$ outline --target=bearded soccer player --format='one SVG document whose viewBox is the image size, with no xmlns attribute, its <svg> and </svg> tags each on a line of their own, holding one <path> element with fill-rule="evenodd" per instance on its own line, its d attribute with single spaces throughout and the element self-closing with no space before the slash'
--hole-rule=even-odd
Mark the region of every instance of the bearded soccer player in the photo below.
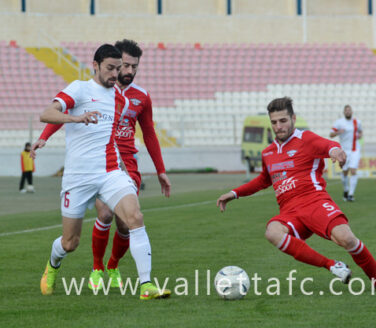
<svg viewBox="0 0 376 328">
<path fill-rule="evenodd" d="M 122 53 L 112 45 L 105 44 L 96 50 L 93 64 L 95 75 L 93 79 L 88 81 L 74 81 L 55 97 L 53 103 L 41 114 L 41 121 L 54 124 L 66 124 L 66 156 L 62 183 L 61 202 L 61 207 L 63 226 L 63 235 L 59 237 L 53 242 L 51 255 L 40 283 L 42 294 L 49 295 L 54 291 L 58 272 L 63 258 L 77 248 L 80 237 L 83 217 L 87 208 L 98 198 L 116 214 L 120 222 L 129 229 L 129 245 L 133 259 L 135 260 L 141 285 L 140 299 L 145 300 L 168 297 L 172 293 L 168 290 L 161 291 L 150 282 L 151 264 L 151 247 L 145 228 L 137 197 L 137 189 L 131 178 L 125 172 L 120 169 L 120 158 L 115 142 L 115 135 L 119 125 L 123 122 L 124 116 L 129 109 L 129 100 L 122 94 L 122 90 L 115 84 L 122 65 Z"/>
<path fill-rule="evenodd" d="M 346 152 L 347 158 L 345 165 L 342 168 L 342 181 L 344 190 L 343 197 L 344 201 L 349 201 L 351 202 L 355 200 L 354 195 L 358 180 L 357 171 L 359 164 L 361 154 L 360 153 L 360 146 L 359 139 L 361 139 L 363 135 L 361 121 L 353 117 L 353 111 L 350 105 L 346 105 L 343 112 L 344 116 L 335 122 L 330 133 L 331 138 L 339 136 L 342 149 Z M 351 173 L 351 177 L 348 176 L 349 170 Z"/>
<path fill-rule="evenodd" d="M 351 277 L 351 270 L 342 262 L 330 259 L 312 249 L 304 240 L 314 233 L 325 239 L 331 240 L 349 252 L 356 264 L 360 266 L 370 279 L 376 278 L 376 263 L 373 257 L 364 244 L 354 235 L 349 226 L 347 218 L 325 190 L 326 183 L 322 176 L 324 165 L 324 158 L 330 158 L 342 165 L 346 162 L 346 155 L 338 143 L 321 137 L 309 131 L 300 131 L 294 127 L 296 119 L 290 98 L 284 97 L 273 100 L 267 107 L 272 128 L 276 136 L 274 142 L 262 151 L 262 171 L 259 176 L 247 183 L 219 197 L 216 204 L 223 212 L 228 202 L 238 198 L 251 195 L 272 185 L 280 208 L 280 214 L 274 217 L 268 222 L 265 235 L 269 242 L 285 253 L 292 256 L 297 260 L 315 266 L 325 268 L 341 279 L 343 283 L 348 283 Z"/>
<path fill-rule="evenodd" d="M 152 113 L 152 103 L 149 93 L 133 82 L 136 75 L 142 52 L 137 43 L 131 40 L 124 39 L 115 43 L 115 47 L 122 53 L 122 65 L 116 83 L 120 93 L 129 99 L 129 106 L 116 131 L 115 138 L 120 154 L 130 176 L 136 184 L 138 193 L 141 185 L 141 178 L 135 156 L 137 152 L 135 145 L 135 132 L 137 119 L 143 133 L 144 142 L 156 168 L 162 192 L 166 197 L 170 196 L 171 182 L 166 174 L 159 143 L 154 128 Z M 97 198 L 96 205 L 98 216 L 94 225 L 92 235 L 93 267 L 88 284 L 88 288 L 101 288 L 105 270 L 111 280 L 111 287 L 116 288 L 123 285 L 123 283 L 118 266 L 119 261 L 125 254 L 129 247 L 129 231 L 127 226 L 116 216 L 117 229 L 114 236 L 111 256 L 105 268 L 103 261 L 113 218 L 113 212 L 101 200 Z M 50 136 L 63 125 L 48 124 L 42 133 L 39 139 L 33 146 L 33 150 L 43 147 Z"/>
</svg>

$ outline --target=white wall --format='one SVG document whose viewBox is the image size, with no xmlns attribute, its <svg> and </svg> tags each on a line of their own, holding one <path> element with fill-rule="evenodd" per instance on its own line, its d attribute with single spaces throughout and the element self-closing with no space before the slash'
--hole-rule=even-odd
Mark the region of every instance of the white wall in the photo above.
<svg viewBox="0 0 376 328">
<path fill-rule="evenodd" d="M 196 169 L 210 167 L 218 169 L 220 171 L 234 171 L 245 170 L 245 166 L 241 163 L 240 156 L 240 147 L 208 147 L 186 148 L 166 148 L 162 150 L 162 153 L 167 171 L 168 169 Z M 52 175 L 62 167 L 64 163 L 64 149 L 60 148 L 53 149 L 47 147 L 39 150 L 35 164 L 36 167 L 35 176 L 47 176 Z M 20 149 L 0 149 L 0 176 L 21 176 L 20 155 Z M 154 165 L 145 149 L 141 149 L 139 153 L 139 167 L 141 173 L 155 173 Z"/>
<path fill-rule="evenodd" d="M 193 43 L 197 42 L 206 43 L 299 43 L 303 42 L 302 22 L 301 17 L 293 16 L 266 16 L 236 15 L 231 17 L 219 15 L 208 15 L 204 18 L 200 15 L 183 16 L 177 15 L 168 15 L 162 16 L 152 15 L 140 16 L 136 15 L 118 16 L 86 16 L 60 15 L 14 14 L 1 16 L 0 40 L 16 40 L 20 45 L 33 47 L 47 45 L 45 41 L 38 39 L 38 30 L 46 31 L 59 42 L 79 41 L 92 42 L 112 42 L 126 37 L 144 43 L 152 42 L 181 43 Z M 347 42 L 364 43 L 371 47 L 373 46 L 373 26 L 371 17 L 364 15 L 363 16 L 323 17 L 312 16 L 307 18 L 307 42 L 328 42 L 343 43 Z"/>
</svg>

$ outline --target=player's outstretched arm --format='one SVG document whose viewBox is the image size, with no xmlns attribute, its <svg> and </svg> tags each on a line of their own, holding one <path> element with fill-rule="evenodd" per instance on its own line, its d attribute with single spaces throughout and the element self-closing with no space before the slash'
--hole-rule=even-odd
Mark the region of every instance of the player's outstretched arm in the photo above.
<svg viewBox="0 0 376 328">
<path fill-rule="evenodd" d="M 96 124 L 98 121 L 98 116 L 101 116 L 100 112 L 97 111 L 87 112 L 79 116 L 75 116 L 69 115 L 62 113 L 62 107 L 60 103 L 55 101 L 49 106 L 48 106 L 46 110 L 41 114 L 40 119 L 41 122 L 56 124 L 67 123 L 84 123 L 87 125 L 90 123 Z"/>
<path fill-rule="evenodd" d="M 221 195 L 217 200 L 217 207 L 219 207 L 222 213 L 223 212 L 224 212 L 226 208 L 226 204 L 234 199 L 235 199 L 235 194 L 232 192 L 228 192 L 228 193 Z"/>
<path fill-rule="evenodd" d="M 161 190 L 162 194 L 163 194 L 167 197 L 169 197 L 170 196 L 171 184 L 169 179 L 166 173 L 161 173 L 158 175 L 158 179 L 161 186 Z"/>
<path fill-rule="evenodd" d="M 38 140 L 32 145 L 30 153 L 30 157 L 34 159 L 36 158 L 36 150 L 39 148 L 43 148 L 45 146 L 46 142 L 45 140 L 41 139 Z"/>
<path fill-rule="evenodd" d="M 337 160 L 341 168 L 346 162 L 346 153 L 340 148 L 334 148 L 330 151 L 329 155 L 332 160 L 332 161 L 334 164 Z"/>
</svg>

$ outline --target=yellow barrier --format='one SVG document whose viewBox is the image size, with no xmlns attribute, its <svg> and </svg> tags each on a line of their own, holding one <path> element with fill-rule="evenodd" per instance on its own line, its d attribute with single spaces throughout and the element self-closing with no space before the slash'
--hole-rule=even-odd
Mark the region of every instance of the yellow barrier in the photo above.
<svg viewBox="0 0 376 328">
<path fill-rule="evenodd" d="M 362 178 L 376 178 L 376 157 L 363 157 L 365 158 L 361 158 L 357 172 L 358 176 Z M 327 168 L 328 178 L 333 179 L 337 178 L 341 178 L 341 173 L 342 171 L 338 164 L 339 163 L 332 163 L 330 159 L 328 159 L 327 162 Z"/>
</svg>

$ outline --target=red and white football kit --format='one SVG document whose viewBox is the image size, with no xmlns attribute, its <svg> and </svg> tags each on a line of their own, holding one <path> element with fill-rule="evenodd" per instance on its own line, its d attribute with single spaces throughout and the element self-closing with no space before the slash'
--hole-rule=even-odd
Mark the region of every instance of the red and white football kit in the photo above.
<svg viewBox="0 0 376 328">
<path fill-rule="evenodd" d="M 343 117 L 337 120 L 336 120 L 331 130 L 336 132 L 340 130 L 344 130 L 344 132 L 339 135 L 340 142 L 342 149 L 346 152 L 347 160 L 345 164 L 342 169 L 347 170 L 350 168 L 356 169 L 358 168 L 361 155 L 360 152 L 360 145 L 358 137 L 359 132 L 362 132 L 362 126 L 361 121 L 355 118 L 347 119 Z"/>
<path fill-rule="evenodd" d="M 115 140 L 122 159 L 130 176 L 136 184 L 138 193 L 141 182 L 141 178 L 135 156 L 138 151 L 135 146 L 135 136 L 136 122 L 138 119 L 143 135 L 144 142 L 156 168 L 158 174 L 165 173 L 165 169 L 158 140 L 155 133 L 152 115 L 152 103 L 149 94 L 142 88 L 133 83 L 122 90 L 118 85 L 113 86 L 117 95 L 124 97 L 129 100 L 128 108 L 122 114 L 121 120 L 115 131 Z M 108 241 L 111 224 L 105 224 L 97 218 L 93 228 L 92 239 L 92 246 L 94 261 L 93 266 L 93 270 L 104 270 L 103 259 Z M 122 236 L 117 229 L 114 236 L 111 257 L 107 265 L 108 269 L 117 268 L 119 260 L 123 257 L 129 246 L 129 235 Z M 51 135 L 64 125 L 47 124 L 39 138 L 47 141 Z M 94 96 L 93 100 L 97 100 Z"/>
<path fill-rule="evenodd" d="M 335 261 L 326 257 L 312 249 L 304 240 L 314 233 L 330 240 L 332 230 L 335 226 L 347 223 L 347 219 L 325 190 L 326 184 L 322 176 L 324 165 L 323 159 L 328 157 L 331 150 L 340 146 L 337 142 L 325 139 L 309 131 L 301 131 L 296 128 L 291 137 L 281 145 L 276 140 L 262 152 L 262 159 L 263 169 L 260 175 L 248 183 L 232 190 L 236 197 L 247 196 L 267 187 L 273 185 L 280 208 L 280 214 L 272 218 L 268 223 L 278 221 L 289 229 L 277 246 L 281 251 L 304 263 L 330 270 L 337 265 Z M 355 246 L 350 249 L 346 249 L 352 257 L 355 263 L 360 266 L 370 279 L 376 278 L 376 262 L 366 246 L 358 239 Z"/>
<path fill-rule="evenodd" d="M 137 185 L 138 189 L 139 189 L 141 182 L 141 176 L 138 170 L 137 162 L 135 155 L 138 151 L 135 146 L 135 134 L 137 121 L 139 122 L 143 135 L 144 142 L 149 154 L 151 157 L 158 174 L 165 173 L 165 169 L 161 153 L 159 142 L 155 132 L 152 111 L 152 102 L 149 94 L 145 90 L 134 83 L 132 83 L 122 90 L 116 85 L 118 92 L 129 99 L 130 104 L 124 116 L 117 129 L 115 136 L 119 151 L 127 169 L 130 175 Z"/>
<path fill-rule="evenodd" d="M 262 152 L 262 171 L 260 175 L 248 183 L 233 190 L 237 197 L 247 196 L 272 185 L 280 208 L 280 214 L 274 217 L 270 221 L 279 221 L 289 228 L 290 233 L 301 239 L 307 239 L 313 232 L 328 239 L 332 228 L 336 225 L 348 222 L 345 215 L 333 201 L 325 189 L 326 183 L 322 176 L 325 165 L 323 158 L 329 158 L 329 153 L 332 149 L 341 147 L 338 143 L 321 137 L 309 131 L 301 131 L 296 129 L 290 138 L 281 145 L 276 140 Z"/>
<path fill-rule="evenodd" d="M 128 175 L 120 169 L 120 157 L 115 142 L 115 135 L 116 129 L 129 104 L 129 100 L 121 95 L 112 88 L 105 88 L 93 80 L 81 81 L 76 80 L 70 84 L 53 99 L 61 104 L 63 111 L 68 110 L 72 116 L 80 116 L 86 112 L 97 111 L 101 114 L 98 118 L 98 124 L 66 123 L 66 152 L 61 197 L 61 208 L 63 216 L 71 218 L 82 218 L 86 210 L 98 197 L 103 201 L 113 210 L 120 199 L 127 194 L 136 193 L 136 189 Z"/>
<path fill-rule="evenodd" d="M 122 90 L 115 84 L 115 91 L 129 100 L 129 104 L 128 108 L 123 115 L 120 124 L 116 127 L 115 140 L 121 156 L 131 178 L 136 182 L 138 191 L 141 183 L 141 176 L 138 170 L 137 162 L 135 155 L 138 151 L 135 146 L 135 135 L 136 123 L 138 119 L 142 131 L 145 144 L 156 168 L 158 174 L 165 173 L 165 169 L 158 140 L 154 128 L 152 109 L 152 102 L 149 94 L 145 90 L 132 82 L 129 86 Z M 39 139 L 48 140 L 50 136 L 63 126 L 63 124 L 47 124 Z"/>
</svg>

